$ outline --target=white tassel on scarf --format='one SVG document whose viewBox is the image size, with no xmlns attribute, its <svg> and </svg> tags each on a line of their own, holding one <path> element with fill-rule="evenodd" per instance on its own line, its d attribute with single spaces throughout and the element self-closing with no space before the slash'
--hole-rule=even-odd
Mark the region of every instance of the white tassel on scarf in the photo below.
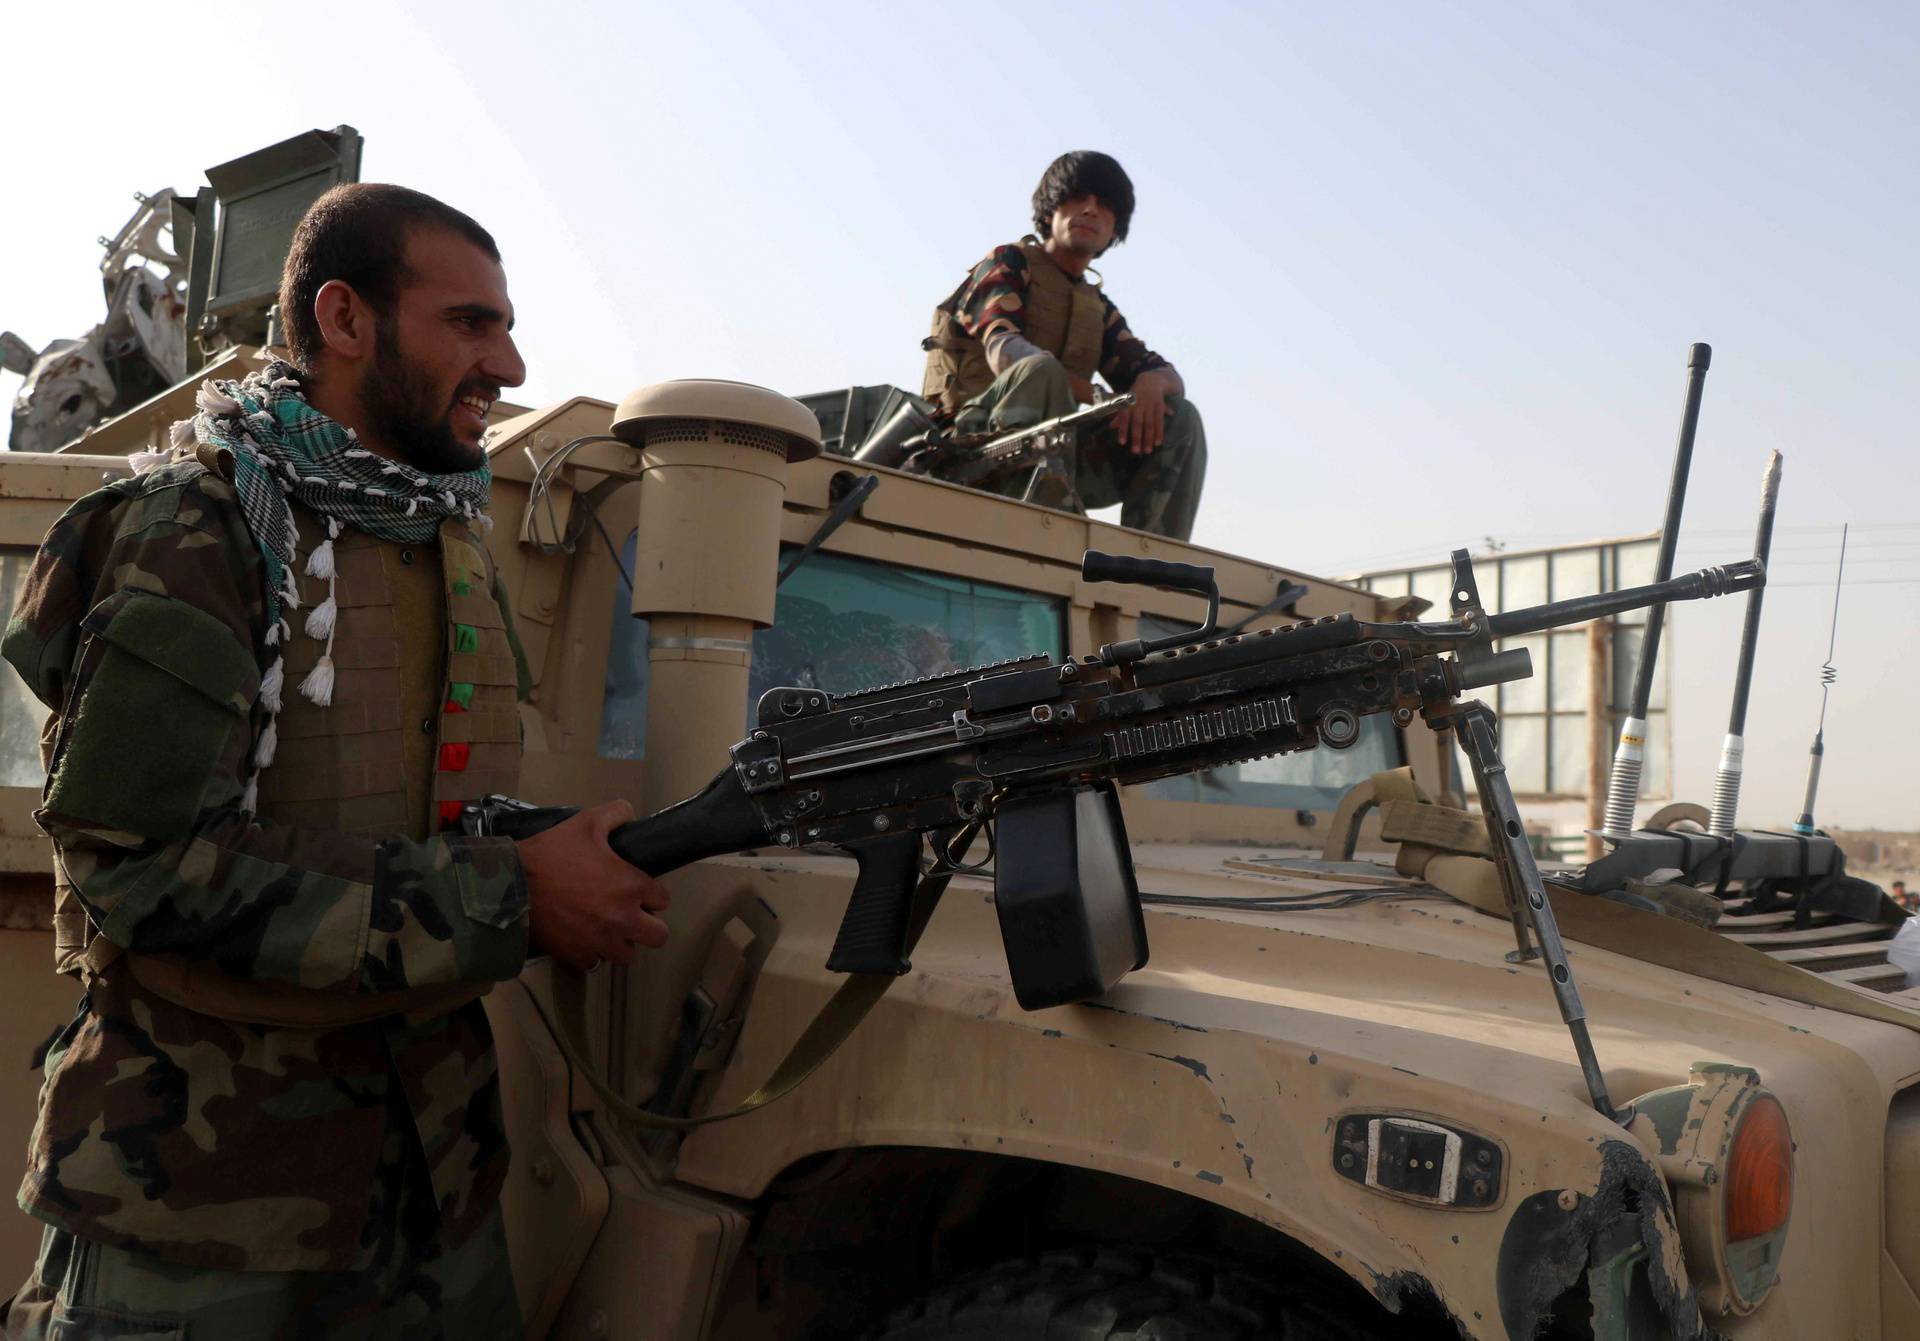
<svg viewBox="0 0 1920 1341">
<path fill-rule="evenodd" d="M 337 519 L 328 518 L 327 538 L 309 554 L 305 569 L 308 575 L 331 582 L 335 575 L 334 541 L 340 533 L 341 525 Z"/>
<path fill-rule="evenodd" d="M 196 404 L 199 409 L 209 414 L 226 416 L 239 414 L 242 407 L 238 401 L 219 390 L 214 380 L 204 380 L 196 393 Z"/>
<path fill-rule="evenodd" d="M 263 677 L 260 686 L 260 700 L 270 713 L 277 714 L 282 710 L 283 700 L 285 665 L 285 657 L 277 656 L 273 664 Z"/>
<path fill-rule="evenodd" d="M 301 682 L 299 688 L 303 696 L 318 706 L 330 706 L 334 684 L 334 668 L 329 649 Z"/>
<path fill-rule="evenodd" d="M 329 595 L 321 604 L 315 607 L 308 613 L 304 626 L 307 635 L 317 640 L 329 640 L 334 630 L 337 608 L 335 597 Z"/>
<path fill-rule="evenodd" d="M 330 706 L 335 676 L 331 653 L 337 613 L 337 568 L 334 560 L 333 543 L 340 533 L 341 524 L 337 518 L 328 517 L 327 522 L 327 538 L 310 554 L 306 567 L 308 574 L 328 582 L 328 593 L 324 600 L 309 613 L 304 626 L 307 636 L 326 641 L 323 656 L 298 686 L 302 695 L 318 706 Z"/>
</svg>

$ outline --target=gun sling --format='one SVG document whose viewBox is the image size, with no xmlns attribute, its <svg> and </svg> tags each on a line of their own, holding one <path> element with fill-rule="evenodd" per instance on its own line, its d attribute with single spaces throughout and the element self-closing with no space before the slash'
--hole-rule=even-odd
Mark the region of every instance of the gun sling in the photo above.
<svg viewBox="0 0 1920 1341">
<path fill-rule="evenodd" d="M 603 1077 L 589 1056 L 586 1005 L 587 975 L 557 966 L 552 979 L 552 1011 L 540 1010 L 564 1056 L 577 1075 L 587 1083 L 614 1114 L 645 1129 L 683 1131 L 749 1114 L 792 1091 L 835 1053 L 896 981 L 896 974 L 851 973 L 800 1034 L 766 1080 L 737 1105 L 725 1111 L 692 1117 L 677 1117 L 653 1112 L 622 1095 Z M 955 871 L 938 868 L 922 876 L 914 892 L 905 946 L 909 954 L 924 931 L 939 900 Z M 956 844 L 962 855 L 972 835 L 968 833 Z M 537 995 L 533 996 L 537 1009 L 542 1008 Z"/>
</svg>

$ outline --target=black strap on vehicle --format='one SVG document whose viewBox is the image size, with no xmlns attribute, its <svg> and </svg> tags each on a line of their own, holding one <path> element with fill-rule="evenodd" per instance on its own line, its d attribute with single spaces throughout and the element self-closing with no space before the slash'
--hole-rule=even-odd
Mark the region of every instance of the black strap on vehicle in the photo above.
<svg viewBox="0 0 1920 1341">
<path fill-rule="evenodd" d="M 815 554 L 829 537 L 860 510 L 866 500 L 879 486 L 880 476 L 868 473 L 845 493 L 816 530 L 785 565 L 776 578 L 776 589 Z"/>
<path fill-rule="evenodd" d="M 603 1078 L 589 1056 L 586 1004 L 587 975 L 557 965 L 553 976 L 552 1013 L 542 1012 L 567 1062 L 615 1115 L 647 1130 L 684 1131 L 749 1114 L 789 1093 L 831 1057 L 897 980 L 894 974 L 850 973 L 795 1041 L 767 1079 L 736 1106 L 721 1112 L 685 1117 L 657 1113 L 628 1099 Z M 938 858 L 939 864 L 922 876 L 915 890 L 906 939 L 908 953 L 916 945 L 956 869 L 946 860 Z M 963 856 L 977 828 L 962 831 L 953 848 Z"/>
</svg>

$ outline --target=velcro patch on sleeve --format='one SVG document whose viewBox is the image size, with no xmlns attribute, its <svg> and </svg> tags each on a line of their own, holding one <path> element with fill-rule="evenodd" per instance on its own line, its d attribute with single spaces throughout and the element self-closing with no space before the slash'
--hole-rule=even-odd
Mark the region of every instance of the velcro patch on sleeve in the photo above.
<svg viewBox="0 0 1920 1341">
<path fill-rule="evenodd" d="M 154 838 L 171 839 L 190 833 L 231 732 L 246 728 L 247 712 L 258 689 L 258 671 L 250 653 L 223 622 L 185 602 L 143 591 L 121 591 L 88 615 L 82 626 L 104 646 L 81 694 L 49 787 L 46 809 L 69 818 Z"/>
</svg>

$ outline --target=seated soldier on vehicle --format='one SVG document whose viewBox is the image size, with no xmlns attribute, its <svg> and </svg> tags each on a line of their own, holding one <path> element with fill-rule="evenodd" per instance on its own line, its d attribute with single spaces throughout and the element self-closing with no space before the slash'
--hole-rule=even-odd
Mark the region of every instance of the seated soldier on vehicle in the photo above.
<svg viewBox="0 0 1920 1341">
<path fill-rule="evenodd" d="M 1206 454 L 1202 422 L 1173 366 L 1134 335 L 1097 280 L 1087 278 L 1092 261 L 1127 236 L 1135 202 L 1133 185 L 1116 159 L 1096 151 L 1073 151 L 1053 161 L 1032 197 L 1034 235 L 993 250 L 934 312 L 924 391 L 958 435 L 993 435 L 1023 429 L 1094 402 L 1100 395 L 1092 380 L 1097 373 L 1116 392 L 1132 392 L 1135 403 L 1083 438 L 1069 478 L 1044 480 L 1029 499 L 1052 506 L 1122 507 L 1121 524 L 1181 539 L 1190 537 L 1205 472 Z M 1028 481 L 1022 476 L 995 483 L 1001 492 L 1021 495 Z"/>
</svg>

